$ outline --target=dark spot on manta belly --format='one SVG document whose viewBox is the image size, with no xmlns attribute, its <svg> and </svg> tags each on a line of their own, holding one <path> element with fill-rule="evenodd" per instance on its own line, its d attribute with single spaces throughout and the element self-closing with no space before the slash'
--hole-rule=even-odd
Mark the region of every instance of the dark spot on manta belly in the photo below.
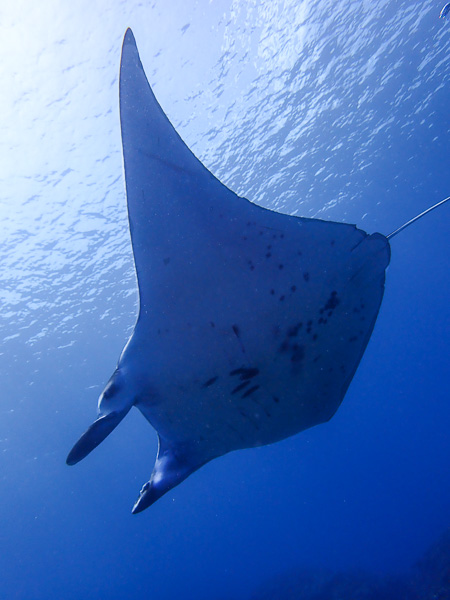
<svg viewBox="0 0 450 600">
<path fill-rule="evenodd" d="M 209 379 L 204 383 L 202 387 L 205 388 L 209 387 L 210 386 L 216 382 L 218 378 L 218 376 L 215 376 Z"/>
<path fill-rule="evenodd" d="M 240 334 L 239 327 L 237 325 L 233 325 L 232 327 L 233 331 L 238 338 Z"/>
<path fill-rule="evenodd" d="M 307 282 L 310 280 L 310 276 L 308 272 L 305 272 L 303 275 L 304 281 Z"/>
<path fill-rule="evenodd" d="M 259 369 L 257 368 L 251 368 L 241 367 L 239 368 L 234 370 L 230 372 L 230 376 L 240 375 L 240 379 L 243 380 L 251 379 L 252 378 L 259 374 Z"/>
<path fill-rule="evenodd" d="M 295 325 L 288 328 L 287 332 L 287 336 L 290 337 L 296 337 L 303 324 L 304 323 L 300 322 Z"/>
<path fill-rule="evenodd" d="M 166 257 L 168 258 L 164 258 L 163 261 L 164 265 L 167 266 L 170 262 L 170 257 Z"/>
<path fill-rule="evenodd" d="M 304 346 L 296 344 L 295 343 L 292 347 L 291 362 L 295 363 L 299 363 L 303 360 L 305 355 Z"/>
<path fill-rule="evenodd" d="M 280 353 L 284 353 L 288 351 L 289 349 L 289 342 L 285 340 L 281 344 L 278 351 Z"/>
<path fill-rule="evenodd" d="M 324 311 L 331 311 L 337 307 L 340 302 L 340 301 L 337 295 L 337 291 L 332 291 L 329 298 L 326 303 L 324 307 Z"/>
<path fill-rule="evenodd" d="M 242 390 L 243 389 L 248 385 L 251 383 L 249 382 L 251 381 L 247 380 L 237 386 L 232 390 L 231 394 L 235 394 Z"/>
<path fill-rule="evenodd" d="M 205 383 L 201 386 L 204 387 L 208 387 L 214 383 L 219 379 L 219 376 L 217 375 L 213 376 L 215 377 L 210 377 L 212 378 L 207 380 L 209 381 L 205 381 Z"/>
<path fill-rule="evenodd" d="M 249 396 L 255 392 L 255 391 L 259 389 L 260 386 L 259 385 L 255 385 L 247 390 L 242 396 L 242 398 L 245 398 Z"/>
</svg>

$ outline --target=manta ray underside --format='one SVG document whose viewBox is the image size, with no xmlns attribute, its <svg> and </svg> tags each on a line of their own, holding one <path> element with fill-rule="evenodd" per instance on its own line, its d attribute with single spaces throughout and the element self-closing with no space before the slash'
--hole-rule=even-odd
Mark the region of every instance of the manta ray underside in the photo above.
<svg viewBox="0 0 450 600">
<path fill-rule="evenodd" d="M 329 420 L 340 405 L 370 338 L 383 296 L 386 268 L 391 257 L 388 239 L 380 234 L 369 235 L 352 225 L 288 216 L 258 207 L 225 187 L 198 161 L 177 134 L 154 97 L 141 64 L 133 34 L 129 28 L 124 36 L 120 72 L 120 111 L 129 223 L 139 289 L 139 312 L 135 328 L 100 399 L 98 417 L 71 450 L 66 462 L 74 465 L 101 443 L 135 405 L 159 434 L 159 451 L 149 483 L 145 484 L 132 512 L 142 511 L 208 461 L 233 450 L 272 443 Z"/>
</svg>

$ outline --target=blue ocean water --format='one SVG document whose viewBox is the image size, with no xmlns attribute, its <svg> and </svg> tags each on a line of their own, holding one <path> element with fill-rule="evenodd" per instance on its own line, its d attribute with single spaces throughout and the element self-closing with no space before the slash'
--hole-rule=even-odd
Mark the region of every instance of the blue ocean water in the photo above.
<svg viewBox="0 0 450 600">
<path fill-rule="evenodd" d="M 69 448 L 94 417 L 97 399 L 134 324 L 137 295 L 126 216 L 118 109 L 118 69 L 122 36 L 132 26 L 147 75 L 164 110 L 197 156 L 229 187 L 258 204 L 292 214 L 354 223 L 366 231 L 387 233 L 449 194 L 449 138 L 450 22 L 438 18 L 442 6 L 438 2 L 247 0 L 143 2 L 127 1 L 65 3 L 47 0 L 33 4 L 21 2 L 1 8 L 0 231 L 0 462 L 0 594 L 3 599 L 38 600 L 50 598 L 115 600 L 138 597 L 247 600 L 262 586 L 295 570 L 310 572 L 363 569 L 373 574 L 400 573 L 413 564 L 450 525 L 449 354 L 448 204 L 392 239 L 392 259 L 387 275 L 385 299 L 371 340 L 342 406 L 330 422 L 272 446 L 233 453 L 207 465 L 141 515 L 131 516 L 130 509 L 153 467 L 157 436 L 134 410 L 107 441 L 79 466 L 69 469 L 64 463 Z"/>
</svg>

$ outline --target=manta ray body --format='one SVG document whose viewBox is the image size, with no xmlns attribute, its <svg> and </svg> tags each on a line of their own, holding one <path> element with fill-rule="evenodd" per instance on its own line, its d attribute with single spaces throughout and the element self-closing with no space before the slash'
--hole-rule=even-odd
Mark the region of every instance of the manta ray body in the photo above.
<svg viewBox="0 0 450 600">
<path fill-rule="evenodd" d="M 144 486 L 132 512 L 139 513 L 207 462 L 233 450 L 273 443 L 330 419 L 341 403 L 370 338 L 383 296 L 386 270 L 391 256 L 388 238 L 378 233 L 370 235 L 352 225 L 290 216 L 264 209 L 235 194 L 216 179 L 187 148 L 158 104 L 147 81 L 132 32 L 127 30 L 123 43 L 120 73 L 120 112 L 129 224 L 139 290 L 139 311 L 135 328 L 99 401 L 98 418 L 74 446 L 67 459 L 68 465 L 77 463 L 102 442 L 135 405 L 158 433 L 159 449 L 151 478 Z"/>
</svg>

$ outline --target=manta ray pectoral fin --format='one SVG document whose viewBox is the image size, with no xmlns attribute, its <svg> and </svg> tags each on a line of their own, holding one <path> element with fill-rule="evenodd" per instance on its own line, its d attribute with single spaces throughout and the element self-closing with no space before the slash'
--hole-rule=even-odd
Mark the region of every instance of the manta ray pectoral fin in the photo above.
<svg viewBox="0 0 450 600">
<path fill-rule="evenodd" d="M 123 411 L 113 411 L 98 418 L 92 424 L 76 443 L 68 455 L 66 461 L 67 465 L 74 465 L 83 459 L 93 450 L 110 434 L 126 415 L 130 409 Z"/>
<path fill-rule="evenodd" d="M 150 480 L 142 487 L 139 498 L 134 505 L 131 513 L 136 514 L 146 509 L 167 492 L 179 484 L 195 471 L 208 462 L 208 459 L 201 459 L 189 446 L 181 444 L 176 446 L 168 444 L 159 436 L 159 445 L 158 454 Z"/>
</svg>

